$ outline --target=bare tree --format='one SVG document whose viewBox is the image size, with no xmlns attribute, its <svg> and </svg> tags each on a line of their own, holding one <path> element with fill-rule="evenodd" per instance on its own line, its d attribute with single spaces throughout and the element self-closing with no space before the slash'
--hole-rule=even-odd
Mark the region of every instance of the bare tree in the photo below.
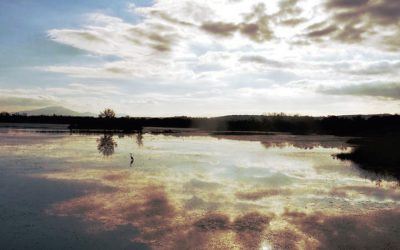
<svg viewBox="0 0 400 250">
<path fill-rule="evenodd" d="M 115 118 L 115 113 L 112 109 L 108 108 L 107 107 L 104 111 L 100 112 L 99 117 L 102 118 Z"/>
</svg>

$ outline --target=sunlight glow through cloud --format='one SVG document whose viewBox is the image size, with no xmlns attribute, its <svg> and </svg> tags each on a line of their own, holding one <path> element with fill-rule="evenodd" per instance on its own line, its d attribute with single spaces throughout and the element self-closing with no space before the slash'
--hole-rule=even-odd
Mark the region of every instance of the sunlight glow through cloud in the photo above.
<svg viewBox="0 0 400 250">
<path fill-rule="evenodd" d="M 58 75 L 66 84 L 60 88 L 71 88 L 71 82 L 79 82 L 88 86 L 106 85 L 115 87 L 118 92 L 105 97 L 98 97 L 95 91 L 87 93 L 86 97 L 130 115 L 154 116 L 189 115 L 260 114 L 264 112 L 284 112 L 317 115 L 367 113 L 396 113 L 399 109 L 399 73 L 400 47 L 394 38 L 398 36 L 400 16 L 391 14 L 390 9 L 397 9 L 392 0 L 376 1 L 359 1 L 352 5 L 341 5 L 331 0 L 234 1 L 230 0 L 202 1 L 186 1 L 158 0 L 144 7 L 134 1 L 125 4 L 126 17 L 99 9 L 84 14 L 79 27 L 64 27 L 60 25 L 46 30 L 50 42 L 80 50 L 86 55 L 97 59 L 87 63 L 76 60 L 71 62 L 35 66 L 33 71 Z M 39 77 L 36 84 L 54 99 L 59 99 L 62 105 L 75 107 L 79 110 L 97 112 L 99 107 L 95 105 L 82 105 L 79 98 L 52 92 L 48 80 L 44 85 Z M 5 94 L 10 87 L 0 78 L 0 87 L 5 90 L 0 98 L 36 98 L 34 94 Z M 138 106 L 126 104 L 132 101 L 142 103 Z M 135 21 L 129 20 L 126 16 L 135 17 Z M 380 88 L 388 89 L 388 84 L 393 93 Z M 353 15 L 353 20 L 346 15 Z"/>
</svg>

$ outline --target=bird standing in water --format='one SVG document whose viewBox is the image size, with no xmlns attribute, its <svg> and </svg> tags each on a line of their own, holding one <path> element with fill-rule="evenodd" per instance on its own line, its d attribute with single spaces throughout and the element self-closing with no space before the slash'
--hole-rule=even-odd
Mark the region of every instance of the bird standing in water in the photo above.
<svg viewBox="0 0 400 250">
<path fill-rule="evenodd" d="M 130 161 L 130 165 L 131 167 L 134 162 L 134 158 L 132 153 L 130 153 L 131 163 Z"/>
</svg>

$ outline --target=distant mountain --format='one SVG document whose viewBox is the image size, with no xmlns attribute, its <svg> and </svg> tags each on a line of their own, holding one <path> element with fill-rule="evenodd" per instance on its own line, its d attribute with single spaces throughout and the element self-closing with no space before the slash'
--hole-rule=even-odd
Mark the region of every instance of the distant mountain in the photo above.
<svg viewBox="0 0 400 250">
<path fill-rule="evenodd" d="M 74 111 L 61 106 L 49 106 L 51 107 L 47 107 L 39 109 L 24 111 L 17 112 L 22 114 L 23 113 L 29 115 L 27 116 L 47 115 L 51 116 L 52 115 L 71 116 L 91 116 L 89 117 L 97 116 L 96 114 L 88 112 L 82 112 L 84 113 Z"/>
</svg>

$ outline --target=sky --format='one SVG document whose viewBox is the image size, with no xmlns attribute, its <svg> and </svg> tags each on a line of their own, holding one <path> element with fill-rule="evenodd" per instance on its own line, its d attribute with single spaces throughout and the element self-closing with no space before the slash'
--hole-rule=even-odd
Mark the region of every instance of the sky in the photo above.
<svg viewBox="0 0 400 250">
<path fill-rule="evenodd" d="M 309 115 L 400 113 L 400 5 L 397 0 L 284 0 L 259 1 L 255 0 L 155 0 L 151 1 L 99 0 L 0 0 L 0 110 L 12 112 L 52 106 L 63 106 L 77 111 L 97 113 L 108 106 L 117 112 L 133 116 L 212 116 L 236 114 L 262 114 L 276 112 Z"/>
</svg>

